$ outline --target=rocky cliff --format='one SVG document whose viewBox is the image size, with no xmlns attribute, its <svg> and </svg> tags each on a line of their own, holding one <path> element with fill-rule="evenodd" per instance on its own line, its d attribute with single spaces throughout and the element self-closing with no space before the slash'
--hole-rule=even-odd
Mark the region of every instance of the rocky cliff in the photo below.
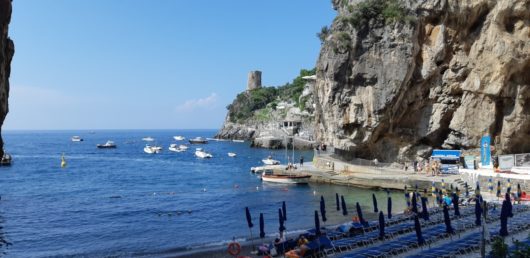
<svg viewBox="0 0 530 258">
<path fill-rule="evenodd" d="M 325 27 L 319 35 L 322 41 L 322 47 L 317 64 L 315 132 L 318 139 L 334 147 L 345 157 L 377 158 L 382 161 L 404 161 L 427 156 L 432 148 L 445 148 L 466 149 L 478 147 L 480 138 L 485 131 L 493 136 L 498 153 L 530 152 L 530 0 L 363 0 L 332 0 L 338 14 L 329 28 Z"/>
<path fill-rule="evenodd" d="M 11 4 L 11 0 L 0 0 L 0 157 L 3 156 L 3 141 L 1 137 L 1 128 L 8 111 L 9 84 L 10 68 L 11 61 L 14 53 L 14 45 L 12 40 L 8 36 L 8 28 L 11 17 L 11 13 L 12 9 Z"/>
</svg>

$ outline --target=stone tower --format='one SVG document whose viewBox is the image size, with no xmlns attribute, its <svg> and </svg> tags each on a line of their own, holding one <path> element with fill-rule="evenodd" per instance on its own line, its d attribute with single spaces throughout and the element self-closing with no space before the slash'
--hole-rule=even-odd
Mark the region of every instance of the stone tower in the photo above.
<svg viewBox="0 0 530 258">
<path fill-rule="evenodd" d="M 261 76 L 262 72 L 260 71 L 250 71 L 248 75 L 247 90 L 247 91 L 255 89 L 261 88 Z"/>
</svg>

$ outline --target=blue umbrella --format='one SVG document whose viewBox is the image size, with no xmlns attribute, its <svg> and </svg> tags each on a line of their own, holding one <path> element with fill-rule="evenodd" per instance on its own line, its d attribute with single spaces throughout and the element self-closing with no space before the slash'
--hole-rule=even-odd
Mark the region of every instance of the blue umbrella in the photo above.
<svg viewBox="0 0 530 258">
<path fill-rule="evenodd" d="M 339 211 L 340 210 L 339 197 L 338 193 L 336 193 L 336 210 Z"/>
<path fill-rule="evenodd" d="M 342 212 L 344 216 L 348 215 L 348 213 L 344 197 L 342 194 L 341 196 Z"/>
<path fill-rule="evenodd" d="M 264 220 L 263 213 L 260 213 L 260 238 L 264 238 L 265 237 L 264 226 Z"/>
<path fill-rule="evenodd" d="M 416 196 L 416 192 L 413 192 L 412 195 L 412 204 L 411 204 L 412 206 L 411 211 L 415 213 L 416 215 L 418 212 L 417 201 Z"/>
<path fill-rule="evenodd" d="M 250 212 L 248 207 L 246 207 L 245 210 L 246 214 L 246 218 L 247 222 L 249 228 L 252 228 L 253 226 L 253 225 Z"/>
<path fill-rule="evenodd" d="M 422 235 L 421 225 L 420 223 L 417 215 L 415 215 L 414 218 L 414 225 L 418 242 L 418 245 L 422 245 L 426 242 L 425 241 Z"/>
<path fill-rule="evenodd" d="M 454 229 L 452 227 L 449 213 L 447 205 L 443 205 L 443 210 L 444 222 L 446 226 L 446 233 L 451 234 L 455 233 L 454 232 Z"/>
<path fill-rule="evenodd" d="M 482 210 L 480 196 L 476 196 L 478 197 L 475 200 L 475 213 L 476 219 L 475 224 L 478 226 L 482 225 L 481 224 L 481 218 Z"/>
<path fill-rule="evenodd" d="M 378 208 L 377 201 L 375 194 L 373 192 L 372 197 L 373 201 L 374 211 L 376 213 L 378 212 Z"/>
<path fill-rule="evenodd" d="M 283 215 L 281 207 L 279 210 L 278 208 L 279 220 L 279 229 L 280 233 L 286 230 L 285 225 L 284 227 L 284 222 Z"/>
<path fill-rule="evenodd" d="M 422 211 L 421 215 L 424 220 L 429 220 L 429 214 L 427 208 L 427 197 L 421 197 L 422 207 Z"/>
<path fill-rule="evenodd" d="M 284 221 L 287 221 L 286 210 L 286 204 L 284 200 L 282 203 L 282 209 L 283 217 Z"/>
<path fill-rule="evenodd" d="M 367 225 L 367 222 L 364 220 L 361 208 L 358 202 L 356 204 L 356 209 L 359 220 L 362 225 Z"/>
<path fill-rule="evenodd" d="M 318 213 L 319 212 L 315 210 L 314 212 L 315 226 L 315 232 L 316 236 L 320 236 L 321 235 L 320 224 Z"/>
<path fill-rule="evenodd" d="M 500 230 L 499 234 L 503 237 L 508 236 L 507 222 L 508 220 L 508 203 L 505 199 L 502 204 L 501 212 L 500 217 L 500 222 L 501 220 L 500 226 Z"/>
<path fill-rule="evenodd" d="M 457 194 L 453 194 L 452 202 L 453 202 L 454 211 L 454 215 L 456 216 L 460 216 L 459 207 L 459 198 Z"/>
<path fill-rule="evenodd" d="M 388 198 L 387 204 L 387 208 L 388 218 L 391 219 L 392 217 L 392 200 L 390 196 Z"/>
<path fill-rule="evenodd" d="M 322 217 L 322 221 L 325 222 L 327 221 L 326 215 L 326 211 L 324 198 L 325 197 L 321 196 L 320 205 L 320 212 Z"/>
<path fill-rule="evenodd" d="M 385 224 L 384 215 L 382 211 L 380 212 L 379 213 L 379 238 L 382 239 L 384 238 L 385 234 Z"/>
<path fill-rule="evenodd" d="M 507 210 L 508 208 L 508 214 L 507 212 L 508 217 L 513 217 L 513 207 L 511 202 L 510 193 L 507 192 L 505 196 L 505 201 L 506 199 L 508 207 Z"/>
</svg>

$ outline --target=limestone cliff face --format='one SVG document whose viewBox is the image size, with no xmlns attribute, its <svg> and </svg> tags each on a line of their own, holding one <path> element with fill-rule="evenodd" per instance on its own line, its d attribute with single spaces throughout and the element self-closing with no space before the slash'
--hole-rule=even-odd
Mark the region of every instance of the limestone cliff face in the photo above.
<svg viewBox="0 0 530 258">
<path fill-rule="evenodd" d="M 329 29 L 321 34 L 323 43 L 317 64 L 315 134 L 319 140 L 333 146 L 346 156 L 353 156 L 384 161 L 397 161 L 414 159 L 419 156 L 427 156 L 432 148 L 448 148 L 465 149 L 478 147 L 480 138 L 485 131 L 492 134 L 498 153 L 530 152 L 530 0 L 396 0 L 407 19 L 376 19 L 377 14 L 359 22 L 358 16 L 352 17 L 363 1 L 333 0 L 338 15 Z"/>
<path fill-rule="evenodd" d="M 11 13 L 12 9 L 11 4 L 11 0 L 0 0 L 0 132 L 1 134 L 1 127 L 8 112 L 9 83 L 10 70 L 10 66 L 11 62 L 14 52 L 14 45 L 12 40 L 8 36 L 8 27 L 11 17 Z M 0 158 L 3 154 L 3 141 L 0 134 Z"/>
</svg>

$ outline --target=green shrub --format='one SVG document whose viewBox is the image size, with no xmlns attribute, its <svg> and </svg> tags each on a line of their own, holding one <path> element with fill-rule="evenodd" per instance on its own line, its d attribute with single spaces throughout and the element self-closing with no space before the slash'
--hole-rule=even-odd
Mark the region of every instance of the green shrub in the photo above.
<svg viewBox="0 0 530 258">
<path fill-rule="evenodd" d="M 349 21 L 352 26 L 358 29 L 362 28 L 368 25 L 371 19 L 372 20 L 386 24 L 397 22 L 411 21 L 412 17 L 407 15 L 408 11 L 401 3 L 399 0 L 366 0 L 353 6 L 348 6 L 348 9 L 351 14 L 349 18 Z"/>
<path fill-rule="evenodd" d="M 327 37 L 328 36 L 330 31 L 328 27 L 327 26 L 323 26 L 321 29 L 321 30 L 318 34 L 317 32 L 317 37 L 319 38 L 321 42 L 324 42 Z"/>
</svg>

